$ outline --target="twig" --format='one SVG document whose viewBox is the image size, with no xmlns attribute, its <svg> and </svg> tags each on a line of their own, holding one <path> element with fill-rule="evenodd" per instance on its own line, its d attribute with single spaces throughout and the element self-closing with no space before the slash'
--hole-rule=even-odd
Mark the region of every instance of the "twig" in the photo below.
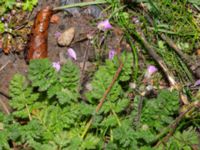
<svg viewBox="0 0 200 150">
<path fill-rule="evenodd" d="M 176 129 L 176 128 L 179 123 L 183 118 L 192 108 L 196 107 L 200 107 L 200 103 L 198 102 L 194 102 L 192 103 L 191 103 L 186 111 L 182 113 L 176 118 L 174 122 L 167 127 L 168 131 L 169 130 L 171 131 L 163 138 L 164 139 L 160 141 L 154 146 L 157 147 L 161 144 L 164 143 L 166 143 L 173 134 Z M 162 135 L 164 134 L 160 134 L 158 135 Z"/>
<path fill-rule="evenodd" d="M 136 115 L 135 122 L 136 126 L 138 126 L 139 121 L 140 123 L 142 109 L 143 105 L 144 98 L 142 97 L 140 97 L 138 108 L 137 117 Z"/>
<path fill-rule="evenodd" d="M 179 91 L 181 96 L 180 97 L 181 102 L 184 104 L 189 104 L 189 101 L 186 99 L 183 100 L 182 97 L 185 97 L 181 91 L 182 90 L 181 87 L 178 82 L 177 83 L 173 74 L 168 68 L 167 66 L 162 59 L 156 52 L 152 46 L 150 46 L 151 44 L 147 42 L 147 41 L 139 25 L 138 24 L 136 31 L 138 32 L 134 32 L 134 36 L 140 40 L 143 45 L 146 49 L 149 54 L 158 64 L 163 71 L 167 78 L 169 82 L 172 89 L 175 89 Z M 139 34 L 140 32 L 140 36 Z"/>
<path fill-rule="evenodd" d="M 199 66 L 199 64 L 195 63 L 193 58 L 192 60 L 191 57 L 190 57 L 182 52 L 182 51 L 174 42 L 171 38 L 166 35 L 162 33 L 158 35 L 170 46 L 168 47 L 170 47 L 176 52 L 185 63 L 186 65 L 190 70 L 193 74 L 194 75 L 198 77 L 200 76 L 197 71 L 197 69 Z M 149 15 L 147 13 L 146 16 L 145 16 L 148 21 L 152 26 L 154 25 L 153 21 Z"/>
<path fill-rule="evenodd" d="M 173 88 L 178 89 L 179 87 L 178 88 L 178 84 L 175 80 L 175 78 L 173 74 L 167 67 L 162 59 L 156 52 L 152 46 L 150 46 L 150 43 L 148 43 L 144 35 L 141 30 L 140 28 L 137 34 L 137 32 L 133 34 L 142 42 L 143 45 L 146 49 L 149 54 L 159 65 L 161 69 L 162 69 L 166 76 L 170 84 Z M 140 37 L 138 33 L 141 33 L 141 35 Z"/>
<path fill-rule="evenodd" d="M 173 49 L 174 49 L 174 50 L 187 64 L 188 65 L 192 64 L 192 63 L 189 57 L 183 53 L 181 49 L 179 49 L 176 45 L 172 40 L 173 39 L 171 39 L 166 35 L 162 33 L 161 35 L 160 33 L 160 37 Z"/>
<path fill-rule="evenodd" d="M 123 63 L 121 61 L 119 68 L 118 66 L 118 70 L 116 72 L 112 81 L 105 92 L 96 109 L 96 112 L 98 112 L 102 106 L 102 105 L 105 100 L 111 89 L 118 77 L 123 67 Z"/>
<path fill-rule="evenodd" d="M 101 98 L 99 103 L 96 108 L 95 113 L 97 113 L 99 111 L 103 104 L 106 98 L 114 84 L 119 76 L 121 71 L 123 67 L 123 63 L 121 61 L 120 65 L 117 70 L 114 76 L 112 81 L 104 93 L 103 97 Z M 93 115 L 87 124 L 85 129 L 81 137 L 83 139 L 85 136 L 91 125 L 94 118 L 94 117 Z"/>
<path fill-rule="evenodd" d="M 10 113 L 10 107 L 6 104 L 4 100 L 0 98 L 0 104 L 2 107 L 2 108 L 5 112 L 5 113 L 9 115 Z"/>
<path fill-rule="evenodd" d="M 12 62 L 9 60 L 2 66 L 1 65 L 0 72 L 10 63 Z"/>
</svg>

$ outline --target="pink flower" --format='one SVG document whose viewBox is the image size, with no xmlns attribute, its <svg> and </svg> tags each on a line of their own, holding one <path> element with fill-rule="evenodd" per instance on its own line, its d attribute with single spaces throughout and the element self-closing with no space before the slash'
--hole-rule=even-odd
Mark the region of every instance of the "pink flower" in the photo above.
<svg viewBox="0 0 200 150">
<path fill-rule="evenodd" d="M 71 48 L 68 48 L 67 53 L 69 57 L 75 60 L 77 60 L 76 52 Z"/>
<path fill-rule="evenodd" d="M 138 24 L 139 22 L 139 21 L 137 17 L 133 17 L 132 19 L 133 23 Z"/>
<path fill-rule="evenodd" d="M 105 31 L 112 28 L 112 25 L 110 24 L 108 19 L 105 20 L 98 23 L 97 28 L 100 30 Z"/>
<path fill-rule="evenodd" d="M 113 49 L 112 48 L 109 52 L 109 59 L 111 59 L 112 60 L 116 54 L 116 51 Z"/>
<path fill-rule="evenodd" d="M 150 66 L 149 65 L 145 74 L 146 79 L 147 78 L 150 78 L 152 75 L 153 74 L 156 72 L 158 71 L 156 70 L 158 70 L 155 66 L 151 65 Z"/>
<path fill-rule="evenodd" d="M 57 40 L 61 35 L 61 32 L 57 31 L 56 31 L 54 35 Z"/>
<path fill-rule="evenodd" d="M 54 67 L 57 72 L 60 70 L 61 66 L 60 67 L 60 62 L 54 62 L 52 63 L 53 67 L 53 69 Z"/>
<path fill-rule="evenodd" d="M 200 84 L 200 79 L 199 79 L 195 82 L 194 86 L 199 86 Z"/>
</svg>

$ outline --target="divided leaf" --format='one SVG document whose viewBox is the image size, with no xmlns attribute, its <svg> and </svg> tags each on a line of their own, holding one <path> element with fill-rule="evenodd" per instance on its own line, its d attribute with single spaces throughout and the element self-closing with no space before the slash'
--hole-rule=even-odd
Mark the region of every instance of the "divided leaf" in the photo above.
<svg viewBox="0 0 200 150">
<path fill-rule="evenodd" d="M 36 60 L 31 60 L 30 62 L 28 74 L 28 79 L 32 82 L 32 86 L 35 87 L 39 87 L 39 91 L 46 91 L 51 85 L 56 83 L 57 81 L 57 74 L 55 70 L 52 66 L 51 62 L 47 59 L 34 59 Z"/>
</svg>

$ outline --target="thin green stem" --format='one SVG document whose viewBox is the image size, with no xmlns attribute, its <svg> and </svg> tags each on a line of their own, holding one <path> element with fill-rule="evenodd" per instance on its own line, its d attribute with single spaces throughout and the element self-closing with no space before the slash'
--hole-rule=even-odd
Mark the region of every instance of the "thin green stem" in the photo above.
<svg viewBox="0 0 200 150">
<path fill-rule="evenodd" d="M 54 11 L 58 10 L 62 10 L 67 8 L 80 7 L 91 5 L 104 4 L 108 2 L 104 0 L 97 0 L 95 1 L 87 2 L 77 3 L 66 5 L 53 8 Z"/>
<path fill-rule="evenodd" d="M 89 121 L 86 125 L 86 127 L 82 135 L 81 136 L 82 140 L 84 138 L 87 133 L 87 132 L 89 129 L 92 123 L 93 119 L 93 117 L 91 117 Z"/>
<path fill-rule="evenodd" d="M 114 139 L 113 136 L 113 132 L 111 128 L 110 131 L 110 140 L 112 143 Z"/>
<path fill-rule="evenodd" d="M 121 123 L 117 115 L 113 109 L 111 107 L 111 110 L 117 121 L 119 126 L 121 126 Z"/>
<path fill-rule="evenodd" d="M 133 78 L 136 82 L 137 79 L 139 67 L 138 62 L 138 55 L 137 50 L 131 39 L 130 35 L 127 33 L 126 36 L 128 39 L 128 41 L 131 47 L 133 52 L 134 62 L 134 74 Z"/>
<path fill-rule="evenodd" d="M 121 126 L 121 123 L 117 115 L 112 107 L 112 105 L 110 101 L 109 100 L 109 105 L 112 112 L 117 121 L 119 126 Z"/>
<path fill-rule="evenodd" d="M 120 73 L 123 67 L 123 64 L 120 60 L 120 64 L 114 76 L 112 81 L 104 93 L 104 94 L 96 108 L 95 113 L 99 112 L 99 111 L 101 108 L 106 98 L 114 84 L 119 76 Z M 92 122 L 94 117 L 93 115 L 87 124 L 85 129 L 81 137 L 83 139 L 87 133 L 89 129 L 92 124 Z"/>
</svg>

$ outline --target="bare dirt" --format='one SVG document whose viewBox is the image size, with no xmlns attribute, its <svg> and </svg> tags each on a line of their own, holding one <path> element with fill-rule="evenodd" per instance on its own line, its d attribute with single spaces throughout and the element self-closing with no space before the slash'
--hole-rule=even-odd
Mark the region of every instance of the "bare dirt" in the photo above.
<svg viewBox="0 0 200 150">
<path fill-rule="evenodd" d="M 58 32 L 63 32 L 67 29 L 71 27 L 75 27 L 75 37 L 73 41 L 77 41 L 73 43 L 69 46 L 72 48 L 76 51 L 77 57 L 77 63 L 82 63 L 84 59 L 85 51 L 88 50 L 88 58 L 89 60 L 93 60 L 95 56 L 94 48 L 93 47 L 90 42 L 86 38 L 88 33 L 89 33 L 95 30 L 95 26 L 93 26 L 91 22 L 95 20 L 94 19 L 91 15 L 82 14 L 79 16 L 72 16 L 67 14 L 62 11 L 59 12 L 55 14 L 59 16 L 59 22 L 56 24 L 50 24 L 48 32 L 48 57 L 52 62 L 55 61 L 63 61 L 59 59 L 62 59 L 67 57 L 67 47 L 62 47 L 58 46 L 56 36 L 55 38 L 55 33 Z M 11 53 L 7 55 L 1 53 L 0 56 L 0 95 L 1 105 L 0 103 L 1 108 L 4 112 L 8 113 L 8 109 L 7 111 L 5 105 L 8 105 L 7 102 L 9 98 L 9 84 L 14 74 L 18 73 L 26 75 L 26 74 L 28 70 L 28 65 L 25 61 L 24 59 L 23 52 L 19 54 Z M 57 0 L 47 0 L 45 1 L 39 1 L 39 5 L 35 8 L 30 18 L 33 20 L 37 12 L 42 8 L 48 5 L 53 6 L 51 7 L 58 6 L 59 6 L 59 1 Z"/>
</svg>

